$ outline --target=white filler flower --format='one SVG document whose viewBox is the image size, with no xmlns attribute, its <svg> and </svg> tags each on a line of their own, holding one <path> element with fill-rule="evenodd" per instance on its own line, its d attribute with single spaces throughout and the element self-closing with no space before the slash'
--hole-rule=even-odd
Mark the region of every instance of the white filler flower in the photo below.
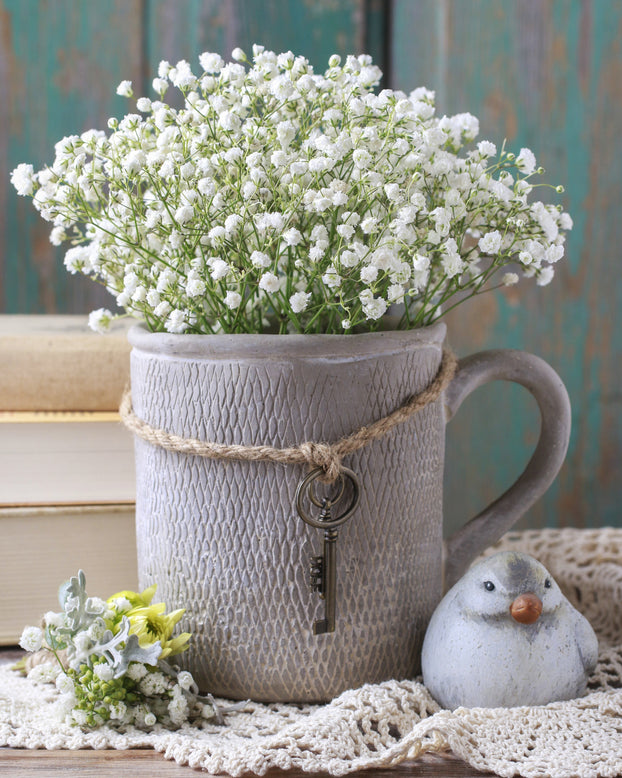
<svg viewBox="0 0 622 778">
<path fill-rule="evenodd" d="M 36 652 L 41 648 L 43 640 L 43 632 L 39 627 L 31 626 L 27 626 L 23 631 L 19 643 L 20 647 L 29 652 Z"/>
<path fill-rule="evenodd" d="M 515 275 L 545 286 L 553 277 L 553 265 L 564 257 L 565 234 L 572 226 L 572 218 L 555 205 L 531 200 L 543 171 L 531 150 L 523 147 L 517 155 L 487 140 L 478 140 L 479 120 L 470 113 L 436 117 L 434 93 L 422 86 L 407 94 L 377 87 L 382 74 L 367 55 L 332 56 L 324 73 L 315 72 L 308 60 L 291 52 L 275 53 L 255 44 L 250 53 L 235 47 L 228 63 L 216 52 L 202 52 L 197 61 L 159 62 L 151 95 L 139 95 L 127 116 L 109 119 L 107 131 L 92 130 L 62 138 L 54 147 L 54 160 L 39 171 L 22 162 L 10 177 L 18 195 L 32 197 L 35 208 L 50 225 L 52 243 L 67 246 L 65 264 L 69 272 L 88 275 L 105 287 L 125 313 L 143 319 L 152 330 L 176 333 L 247 332 L 346 332 L 377 329 L 389 306 L 402 306 L 401 328 L 428 325 L 457 301 L 513 281 Z M 116 314 L 101 308 L 90 315 L 90 327 L 104 332 Z M 133 83 L 126 79 L 117 86 L 117 94 L 134 99 Z"/>
</svg>

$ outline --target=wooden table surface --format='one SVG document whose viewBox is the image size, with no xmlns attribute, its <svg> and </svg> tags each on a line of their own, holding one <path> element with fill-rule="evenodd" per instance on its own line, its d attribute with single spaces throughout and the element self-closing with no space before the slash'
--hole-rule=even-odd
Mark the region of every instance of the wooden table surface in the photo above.
<svg viewBox="0 0 622 778">
<path fill-rule="evenodd" d="M 163 755 L 149 749 L 136 749 L 124 751 L 104 750 L 55 751 L 0 748 L 0 775 L 12 778 L 108 778 L 181 778 L 195 774 L 206 774 L 164 759 Z M 477 771 L 451 754 L 427 755 L 415 761 L 408 761 L 392 768 L 371 769 L 357 773 L 372 778 L 422 778 L 430 776 L 442 776 L 446 778 L 473 778 L 494 775 Z M 274 769 L 266 773 L 266 778 L 310 778 L 323 773 L 305 773 L 299 770 L 285 771 Z M 0 662 L 15 661 L 24 654 L 20 650 L 0 649 Z"/>
<path fill-rule="evenodd" d="M 205 773 L 165 760 L 162 755 L 146 750 L 112 751 L 34 751 L 0 748 L 0 775 L 12 778 L 103 778 L 181 778 Z M 479 772 L 451 755 L 427 755 L 419 760 L 406 762 L 390 769 L 370 769 L 357 774 L 375 778 L 420 778 L 431 776 L 450 778 L 471 778 L 494 775 Z M 327 774 L 315 773 L 304 773 L 298 770 L 285 771 L 273 770 L 266 773 L 266 778 L 309 778 Z"/>
</svg>

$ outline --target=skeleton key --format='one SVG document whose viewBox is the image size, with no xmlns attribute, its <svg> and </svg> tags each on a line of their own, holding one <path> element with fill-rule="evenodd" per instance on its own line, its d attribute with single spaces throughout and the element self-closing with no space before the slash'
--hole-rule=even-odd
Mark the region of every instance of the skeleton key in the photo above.
<svg viewBox="0 0 622 778">
<path fill-rule="evenodd" d="M 322 468 L 318 468 L 310 473 L 299 485 L 296 494 L 296 505 L 299 514 L 304 521 L 311 526 L 322 529 L 324 533 L 323 556 L 311 556 L 310 577 L 311 590 L 318 593 L 325 602 L 325 619 L 315 621 L 313 625 L 313 634 L 318 635 L 335 631 L 337 580 L 336 544 L 338 536 L 338 529 L 352 514 L 358 505 L 360 494 L 359 480 L 352 471 L 344 468 L 340 475 L 340 488 L 337 494 L 331 498 L 325 498 L 320 502 L 314 492 L 312 486 L 314 481 L 323 474 Z M 340 502 L 344 494 L 346 479 L 352 484 L 352 496 L 350 504 L 344 513 L 333 519 L 331 507 Z M 319 515 L 316 519 L 306 512 L 304 505 L 305 495 L 317 507 L 322 508 Z"/>
</svg>

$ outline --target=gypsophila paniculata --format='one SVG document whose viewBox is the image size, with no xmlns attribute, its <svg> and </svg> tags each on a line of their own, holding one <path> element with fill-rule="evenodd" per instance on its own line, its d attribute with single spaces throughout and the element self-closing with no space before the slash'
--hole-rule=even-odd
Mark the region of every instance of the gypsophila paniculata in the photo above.
<svg viewBox="0 0 622 778">
<path fill-rule="evenodd" d="M 106 286 L 126 313 L 142 318 L 151 330 L 173 332 L 346 332 L 376 329 L 389 307 L 399 305 L 403 329 L 426 325 L 464 299 L 525 277 L 548 285 L 564 252 L 565 232 L 572 227 L 572 218 L 559 207 L 528 199 L 543 172 L 529 148 L 514 155 L 484 139 L 467 151 L 479 132 L 478 119 L 470 114 L 436 117 L 433 92 L 421 87 L 408 94 L 390 90 L 374 93 L 382 74 L 368 56 L 331 57 L 325 74 L 315 74 L 308 61 L 289 52 L 278 55 L 255 44 L 252 59 L 236 48 L 230 64 L 214 53 L 201 54 L 197 74 L 188 62 L 161 62 L 153 84 L 154 96 L 136 99 L 136 112 L 108 122 L 110 133 L 94 130 L 60 140 L 53 165 L 35 173 L 31 165 L 20 164 L 11 177 L 18 194 L 31 196 L 42 217 L 52 223 L 51 243 L 70 243 L 64 262 L 70 272 L 87 274 Z M 114 316 L 107 309 L 92 312 L 90 326 L 103 332 Z M 171 85 L 183 93 L 183 108 L 173 108 L 164 100 Z M 130 99 L 135 95 L 130 81 L 121 81 L 116 92 Z M 499 282 L 490 281 L 500 269 Z"/>
<path fill-rule="evenodd" d="M 47 652 L 49 661 L 39 655 L 41 662 L 28 671 L 28 679 L 35 683 L 54 683 L 60 696 L 60 706 L 68 723 L 84 728 L 106 726 L 122 729 L 132 726 L 148 730 L 156 726 L 175 729 L 188 722 L 200 727 L 204 721 L 222 723 L 224 713 L 241 706 L 219 707 L 211 695 L 201 695 L 191 673 L 175 666 L 169 660 L 189 647 L 190 633 L 172 634 L 185 609 L 179 609 L 167 614 L 164 603 L 151 603 L 156 587 L 152 586 L 142 592 L 122 591 L 104 600 L 87 596 L 85 574 L 81 571 L 60 588 L 59 599 L 62 611 L 45 613 L 42 627 L 25 627 L 19 645 L 28 652 Z M 26 661 L 15 668 L 25 671 Z"/>
</svg>

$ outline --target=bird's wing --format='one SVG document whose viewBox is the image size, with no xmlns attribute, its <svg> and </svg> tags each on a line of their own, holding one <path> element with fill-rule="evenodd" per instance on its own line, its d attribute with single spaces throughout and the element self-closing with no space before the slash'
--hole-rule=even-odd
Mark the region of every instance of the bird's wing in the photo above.
<svg viewBox="0 0 622 778">
<path fill-rule="evenodd" d="M 577 611 L 575 611 L 576 615 L 575 620 L 575 633 L 577 644 L 582 662 L 586 672 L 591 673 L 594 669 L 596 665 L 598 657 L 598 641 L 594 632 L 591 626 L 585 617 Z"/>
</svg>

